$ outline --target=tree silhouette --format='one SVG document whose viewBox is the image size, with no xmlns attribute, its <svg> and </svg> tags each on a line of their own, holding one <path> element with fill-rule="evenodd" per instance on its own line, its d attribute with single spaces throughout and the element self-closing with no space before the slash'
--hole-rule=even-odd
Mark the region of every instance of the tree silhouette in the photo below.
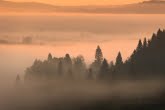
<svg viewBox="0 0 165 110">
<path fill-rule="evenodd" d="M 116 58 L 116 64 L 114 65 L 118 66 L 122 64 L 123 64 L 122 56 L 120 52 L 119 52 Z"/>
<path fill-rule="evenodd" d="M 66 53 L 65 58 L 66 63 L 70 65 L 71 63 L 72 65 L 72 61 L 71 58 L 69 54 L 67 54 Z"/>
<path fill-rule="evenodd" d="M 145 37 L 143 43 L 143 48 L 146 49 L 148 45 L 147 44 L 147 39 Z"/>
<path fill-rule="evenodd" d="M 66 74 L 70 76 L 79 74 L 84 75 L 89 79 L 92 79 L 93 76 L 98 76 L 98 78 L 103 79 L 110 77 L 110 75 L 114 76 L 121 76 L 126 74 L 133 77 L 145 77 L 153 75 L 165 75 L 165 67 L 164 69 L 165 61 L 165 53 L 164 49 L 165 45 L 165 30 L 163 30 L 159 29 L 157 33 L 152 35 L 152 38 L 148 40 L 148 43 L 146 38 L 144 38 L 143 42 L 143 44 L 141 40 L 139 40 L 137 47 L 133 52 L 131 56 L 124 62 L 123 61 L 122 57 L 121 52 L 118 53 L 115 64 L 112 61 L 109 65 L 106 59 L 103 59 L 103 54 L 101 49 L 98 45 L 96 50 L 95 57 L 95 61 L 90 65 L 89 69 L 85 68 L 87 67 L 83 56 L 79 56 L 75 58 L 71 59 L 70 55 L 66 53 L 65 57 L 58 58 L 54 57 L 49 53 L 48 57 L 47 59 L 43 61 L 39 60 L 36 59 L 32 65 L 26 69 L 25 80 L 31 80 L 36 79 L 49 78 L 53 76 L 63 76 Z M 16 79 L 16 82 L 20 80 L 19 74 Z M 85 73 L 83 74 L 80 73 Z"/>
<path fill-rule="evenodd" d="M 62 60 L 60 60 L 58 66 L 58 75 L 61 76 L 64 74 L 63 71 L 63 64 Z"/>
<path fill-rule="evenodd" d="M 110 64 L 110 68 L 113 68 L 115 66 L 113 61 L 111 61 Z"/>
<path fill-rule="evenodd" d="M 104 79 L 108 76 L 109 70 L 109 65 L 106 59 L 104 59 L 100 69 L 99 75 L 99 79 Z"/>
<path fill-rule="evenodd" d="M 103 56 L 102 51 L 99 45 L 96 50 L 95 57 L 97 63 L 100 64 L 101 64 L 103 60 Z"/>
<path fill-rule="evenodd" d="M 81 55 L 77 56 L 74 60 L 74 69 L 77 74 L 85 73 L 86 71 L 86 66 L 84 57 Z"/>
<path fill-rule="evenodd" d="M 72 70 L 72 60 L 69 54 L 66 54 L 64 60 L 65 72 L 69 71 L 67 70 Z"/>
<path fill-rule="evenodd" d="M 137 47 L 137 52 L 141 51 L 143 47 L 142 41 L 140 39 Z"/>
<path fill-rule="evenodd" d="M 163 64 L 164 66 L 165 64 L 165 54 L 164 50 L 165 44 L 165 31 L 162 31 L 160 28 L 157 32 L 157 34 L 154 33 L 151 38 L 151 39 L 148 40 L 148 44 L 146 38 L 144 38 L 143 45 L 143 47 L 140 39 L 137 48 L 133 53 L 130 58 L 128 64 L 129 62 L 130 68 L 129 68 L 131 75 L 132 73 L 137 74 L 133 77 L 147 77 L 153 75 L 151 76 L 158 75 L 163 75 L 163 74 L 165 71 Z"/>
<path fill-rule="evenodd" d="M 95 60 L 90 66 L 90 67 L 93 71 L 94 74 L 98 74 L 100 70 L 100 67 L 103 61 L 103 54 L 101 49 L 100 46 L 97 46 L 97 48 L 95 54 Z"/>
<path fill-rule="evenodd" d="M 54 58 L 52 57 L 51 53 L 48 54 L 48 59 L 46 60 L 50 61 Z"/>
</svg>

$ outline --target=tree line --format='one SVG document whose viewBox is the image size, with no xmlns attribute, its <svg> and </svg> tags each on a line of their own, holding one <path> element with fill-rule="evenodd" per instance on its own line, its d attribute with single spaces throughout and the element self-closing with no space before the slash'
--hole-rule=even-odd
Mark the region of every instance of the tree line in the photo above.
<svg viewBox="0 0 165 110">
<path fill-rule="evenodd" d="M 122 55 L 121 51 L 120 53 L 119 51 L 115 62 L 111 61 L 112 62 L 108 62 L 106 58 L 104 58 L 101 48 L 98 45 L 95 54 L 95 59 L 88 67 L 85 62 L 84 57 L 80 55 L 74 58 L 71 58 L 69 54 L 67 54 L 63 57 L 57 58 L 58 57 L 53 57 L 51 53 L 50 52 L 47 58 L 47 59 L 43 61 L 36 59 L 31 67 L 27 68 L 25 72 L 25 80 L 46 79 L 66 78 L 70 79 L 83 78 L 91 80 L 97 79 L 101 80 L 108 79 L 108 80 L 113 79 L 128 78 L 126 77 L 134 78 L 147 77 L 160 75 L 164 75 L 165 73 L 165 48 L 164 50 L 165 44 L 165 30 L 158 29 L 160 30 L 156 31 L 158 32 L 153 34 L 151 39 L 144 38 L 144 40 L 139 40 L 137 47 L 133 52 L 131 56 L 125 61 L 123 61 Z M 16 78 L 20 80 L 19 76 Z"/>
</svg>

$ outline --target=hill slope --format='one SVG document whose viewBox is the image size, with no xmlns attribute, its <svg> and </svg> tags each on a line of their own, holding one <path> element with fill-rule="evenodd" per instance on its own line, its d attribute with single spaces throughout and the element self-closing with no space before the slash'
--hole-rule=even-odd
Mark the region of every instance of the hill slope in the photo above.
<svg viewBox="0 0 165 110">
<path fill-rule="evenodd" d="M 124 14 L 126 13 L 131 14 L 129 13 L 140 14 L 165 14 L 165 10 L 164 9 L 165 5 L 165 1 L 147 1 L 139 3 L 133 4 L 113 6 L 108 5 L 106 6 L 56 6 L 47 4 L 32 2 L 14 2 L 6 1 L 2 0 L 1 2 L 0 0 L 0 12 L 15 12 L 19 13 L 24 12 L 31 12 L 35 13 L 36 12 L 40 13 L 49 12 L 66 12 L 71 13 L 69 12 L 77 13 L 75 12 L 82 13 L 124 13 Z"/>
</svg>

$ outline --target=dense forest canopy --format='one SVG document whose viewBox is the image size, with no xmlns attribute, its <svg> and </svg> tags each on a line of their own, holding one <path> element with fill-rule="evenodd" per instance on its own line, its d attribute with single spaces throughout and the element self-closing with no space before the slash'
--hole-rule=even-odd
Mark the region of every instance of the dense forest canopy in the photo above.
<svg viewBox="0 0 165 110">
<path fill-rule="evenodd" d="M 25 72 L 25 79 L 26 81 L 30 80 L 43 79 L 55 79 L 59 78 L 76 79 L 82 78 L 89 79 L 115 79 L 127 77 L 136 78 L 143 77 L 147 77 L 159 75 L 164 75 L 165 73 L 165 49 L 164 51 L 165 43 L 165 30 L 163 30 L 159 29 L 158 32 L 153 34 L 151 39 L 147 39 L 145 37 L 144 40 L 139 40 L 137 47 L 133 52 L 131 56 L 125 61 L 123 61 L 121 52 L 118 53 L 115 63 L 112 61 L 109 63 L 103 56 L 103 54 L 100 46 L 97 47 L 95 55 L 95 59 L 89 67 L 87 65 L 83 56 L 79 56 L 72 58 L 71 58 L 69 54 L 67 54 L 63 57 L 57 58 L 58 57 L 53 57 L 51 53 L 48 54 L 48 58 L 47 59 L 43 61 L 36 59 L 31 67 L 27 68 Z M 19 76 L 17 76 L 17 80 L 20 80 Z"/>
</svg>

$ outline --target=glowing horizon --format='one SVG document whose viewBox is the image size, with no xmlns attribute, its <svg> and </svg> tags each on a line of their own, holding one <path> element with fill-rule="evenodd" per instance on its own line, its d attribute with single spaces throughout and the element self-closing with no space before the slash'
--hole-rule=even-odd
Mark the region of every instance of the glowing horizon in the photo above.
<svg viewBox="0 0 165 110">
<path fill-rule="evenodd" d="M 6 1 L 21 2 L 37 2 L 49 4 L 54 5 L 67 5 L 65 6 L 74 5 L 79 5 L 77 6 L 82 5 L 118 5 L 127 4 L 136 3 L 144 1 L 145 0 L 133 0 L 135 1 L 129 0 L 69 0 L 71 1 L 65 0 L 55 0 L 57 1 L 51 0 L 30 0 L 26 1 L 20 0 L 8 0 Z"/>
</svg>

